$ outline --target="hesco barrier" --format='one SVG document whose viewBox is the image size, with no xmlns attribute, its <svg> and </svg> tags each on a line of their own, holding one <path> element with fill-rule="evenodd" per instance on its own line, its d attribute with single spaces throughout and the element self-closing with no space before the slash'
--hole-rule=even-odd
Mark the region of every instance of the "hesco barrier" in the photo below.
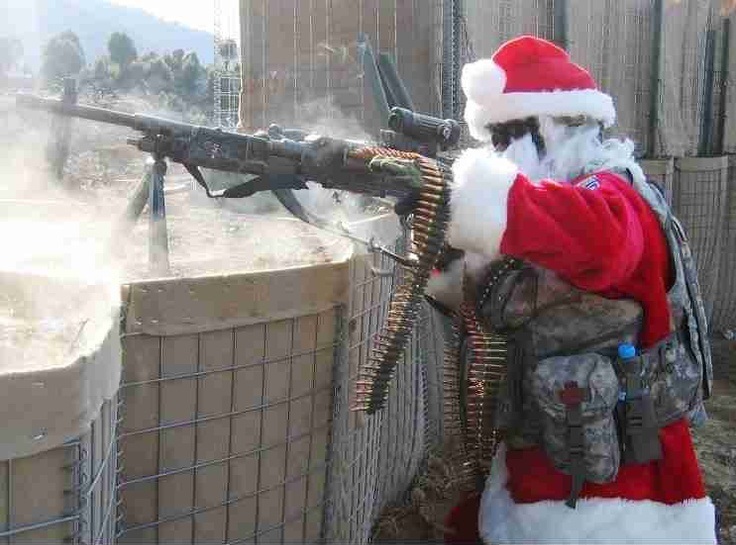
<svg viewBox="0 0 736 545">
<path fill-rule="evenodd" d="M 642 160 L 642 165 L 649 176 L 663 187 L 674 212 L 684 225 L 688 233 L 692 249 L 697 262 L 699 277 L 708 313 L 711 334 L 719 335 L 736 327 L 736 283 L 733 272 L 736 267 L 736 166 L 735 156 L 693 157 Z"/>
<path fill-rule="evenodd" d="M 724 218 L 720 231 L 720 258 L 718 278 L 718 285 L 716 290 L 717 300 L 714 305 L 713 314 L 711 319 L 713 331 L 717 333 L 736 330 L 736 156 L 729 156 L 727 184 L 727 193 L 722 200 L 725 209 Z"/>
<path fill-rule="evenodd" d="M 675 172 L 673 196 L 673 209 L 686 228 L 697 264 L 699 278 L 709 320 L 712 318 L 716 301 L 721 296 L 717 293 L 719 265 L 722 254 L 722 229 L 725 222 L 727 187 L 728 161 L 726 157 L 701 158 L 686 157 L 675 159 L 674 168 Z"/>
<path fill-rule="evenodd" d="M 32 455 L 0 461 L 0 543 L 7 544 L 66 543 L 107 544 L 115 542 L 117 517 L 116 484 L 117 457 L 115 435 L 117 400 L 113 398 L 102 405 L 98 416 L 85 433 L 58 446 Z"/>
<path fill-rule="evenodd" d="M 121 470 L 121 542 L 227 543 L 254 540 L 263 542 L 314 541 L 322 534 L 333 394 L 333 374 L 340 311 L 348 292 L 347 262 L 250 274 L 164 280 L 131 284 L 126 291 L 125 362 L 121 391 L 122 407 L 120 430 Z"/>
<path fill-rule="evenodd" d="M 348 261 L 257 273 L 131 283 L 125 290 L 124 364 L 119 442 L 121 468 L 119 541 L 165 543 L 313 542 L 322 539 L 365 544 L 382 507 L 402 497 L 440 431 L 428 418 L 428 398 L 440 395 L 437 376 L 428 379 L 425 362 L 436 376 L 435 352 L 423 349 L 422 339 L 435 340 L 425 326 L 418 329 L 393 382 L 386 409 L 371 417 L 352 411 L 355 376 L 368 354 L 370 338 L 379 330 L 396 277 L 400 275 L 392 262 L 374 254 L 356 256 Z"/>
<path fill-rule="evenodd" d="M 117 388 L 120 376 L 120 349 L 117 316 L 104 312 L 99 315 L 88 315 L 77 336 L 43 359 L 3 361 L 0 382 L 3 423 L 0 432 L 0 543 L 81 543 L 98 544 L 114 542 L 116 533 L 116 484 L 117 452 L 116 448 Z M 109 293 L 102 294 L 98 287 L 42 276 L 12 272 L 0 272 L 3 301 L 7 296 L 18 322 L 3 325 L 3 329 L 18 327 L 34 336 L 34 341 L 42 344 L 51 333 L 44 331 L 39 316 L 21 315 L 32 300 L 50 312 L 47 320 L 59 319 L 54 310 L 55 301 L 48 298 L 49 294 L 60 296 L 61 291 L 95 297 L 106 304 Z M 40 346 L 40 353 L 48 348 Z"/>
</svg>

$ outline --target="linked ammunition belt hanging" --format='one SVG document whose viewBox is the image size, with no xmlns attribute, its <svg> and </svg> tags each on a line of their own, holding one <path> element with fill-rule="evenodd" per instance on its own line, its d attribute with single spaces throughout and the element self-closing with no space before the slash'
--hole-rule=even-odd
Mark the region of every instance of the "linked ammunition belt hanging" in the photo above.
<svg viewBox="0 0 736 545">
<path fill-rule="evenodd" d="M 460 466 L 462 487 L 470 490 L 482 487 L 489 472 L 501 438 L 496 419 L 500 391 L 507 373 L 508 343 L 505 336 L 489 330 L 479 318 L 475 298 L 466 292 L 465 299 L 456 315 L 452 325 L 452 337 L 446 344 L 444 364 L 444 391 L 445 395 L 444 422 L 447 437 L 456 439 L 453 452 L 456 464 Z M 481 299 L 486 299 L 499 278 L 508 270 L 520 264 L 515 260 L 507 259 L 490 271 Z"/>
<path fill-rule="evenodd" d="M 412 233 L 409 250 L 416 258 L 411 266 L 406 267 L 402 280 L 392 294 L 386 319 L 380 331 L 373 340 L 368 360 L 359 371 L 356 389 L 356 403 L 354 409 L 373 414 L 385 405 L 388 393 L 388 387 L 398 361 L 403 355 L 419 312 L 425 287 L 442 247 L 449 218 L 449 201 L 452 170 L 438 162 L 415 153 L 399 151 L 387 148 L 364 148 L 351 153 L 351 158 L 367 160 L 371 169 L 396 173 L 400 171 L 405 174 L 417 176 L 420 187 L 417 201 L 412 216 Z"/>
<path fill-rule="evenodd" d="M 492 460 L 497 450 L 500 438 L 495 418 L 500 389 L 506 375 L 507 355 L 507 342 L 505 337 L 488 331 L 478 318 L 474 304 L 465 301 L 461 306 L 453 326 L 453 336 L 445 350 L 444 383 L 446 397 L 445 416 L 445 427 L 447 434 L 460 440 L 455 451 L 461 463 L 461 477 L 464 487 L 470 489 L 481 486 L 490 470 Z"/>
</svg>

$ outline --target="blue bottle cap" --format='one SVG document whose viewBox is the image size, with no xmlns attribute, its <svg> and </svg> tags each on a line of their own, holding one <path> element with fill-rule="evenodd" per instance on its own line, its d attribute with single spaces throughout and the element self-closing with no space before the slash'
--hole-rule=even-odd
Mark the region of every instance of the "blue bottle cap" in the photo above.
<svg viewBox="0 0 736 545">
<path fill-rule="evenodd" d="M 626 360 L 626 359 L 630 359 L 636 357 L 636 350 L 634 346 L 629 343 L 623 343 L 618 346 L 618 354 L 619 358 Z"/>
</svg>

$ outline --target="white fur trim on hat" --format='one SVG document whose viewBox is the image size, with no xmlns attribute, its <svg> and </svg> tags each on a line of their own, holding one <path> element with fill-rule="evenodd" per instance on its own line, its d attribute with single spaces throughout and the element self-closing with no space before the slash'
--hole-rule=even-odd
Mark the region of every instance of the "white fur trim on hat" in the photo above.
<svg viewBox="0 0 736 545">
<path fill-rule="evenodd" d="M 502 445 L 497 454 L 481 502 L 479 521 L 480 534 L 486 543 L 500 544 L 507 543 L 551 543 L 622 544 L 626 543 L 647 544 L 717 544 L 715 530 L 715 510 L 710 498 L 691 500 L 672 505 L 649 501 L 632 501 L 616 499 L 580 499 L 575 509 L 568 508 L 563 501 L 546 501 L 527 504 L 515 504 L 506 488 L 507 474 L 505 462 L 506 449 Z"/>
<path fill-rule="evenodd" d="M 464 118 L 473 137 L 482 141 L 489 141 L 491 137 L 486 125 L 490 123 L 498 123 L 533 116 L 572 116 L 585 115 L 600 121 L 607 127 L 615 123 L 616 113 L 612 98 L 608 95 L 597 90 L 585 89 L 568 91 L 503 93 L 498 95 L 484 103 L 480 103 L 468 98 L 464 114 Z"/>
<path fill-rule="evenodd" d="M 480 254 L 490 261 L 499 256 L 501 240 L 507 224 L 507 209 L 508 193 L 518 174 L 518 167 L 508 160 L 494 154 L 486 149 L 467 149 L 453 164 L 453 184 L 450 199 L 450 222 L 447 235 L 449 244 L 456 248 Z"/>
</svg>

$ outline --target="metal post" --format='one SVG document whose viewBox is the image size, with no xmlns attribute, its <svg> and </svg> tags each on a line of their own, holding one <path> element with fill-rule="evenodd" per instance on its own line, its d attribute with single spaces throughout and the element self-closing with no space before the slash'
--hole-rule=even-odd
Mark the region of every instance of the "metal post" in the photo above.
<svg viewBox="0 0 736 545">
<path fill-rule="evenodd" d="M 67 116 L 53 116 L 51 123 L 51 132 L 48 150 L 48 158 L 51 170 L 56 179 L 61 181 L 63 177 L 63 170 L 69 154 L 69 145 L 71 134 L 71 128 L 72 118 Z M 65 78 L 63 82 L 63 89 L 62 102 L 66 104 L 76 104 L 77 100 L 77 95 L 76 82 L 74 78 Z"/>
<path fill-rule="evenodd" d="M 724 153 L 725 147 L 725 128 L 727 109 L 729 70 L 730 28 L 730 17 L 723 17 L 723 23 L 721 60 L 720 73 L 720 100 L 717 121 L 717 148 L 716 153 L 720 155 Z"/>
<path fill-rule="evenodd" d="M 567 0 L 552 0 L 554 4 L 554 42 L 560 47 L 566 50 L 568 46 L 567 27 Z"/>
<path fill-rule="evenodd" d="M 455 78 L 456 70 L 454 62 L 455 58 L 455 0 L 443 0 L 443 42 L 442 65 L 442 115 L 445 119 L 453 117 L 454 112 Z"/>
<path fill-rule="evenodd" d="M 659 126 L 659 106 L 661 82 L 661 57 L 662 41 L 663 19 L 663 0 L 655 0 L 653 10 L 652 56 L 650 90 L 649 119 L 647 146 L 647 155 L 650 157 L 655 157 L 658 151 L 657 144 L 657 134 Z"/>
<path fill-rule="evenodd" d="M 150 173 L 149 196 L 148 202 L 150 210 L 149 223 L 149 265 L 152 273 L 161 276 L 169 275 L 170 270 L 168 240 L 168 235 L 165 205 L 164 184 L 167 167 L 165 160 L 159 156 L 154 156 L 153 159 L 149 159 L 146 166 Z"/>
<path fill-rule="evenodd" d="M 714 77 L 715 37 L 715 30 L 708 30 L 706 35 L 705 56 L 705 77 L 703 93 L 703 107 L 701 129 L 700 133 L 699 154 L 702 156 L 710 153 L 712 140 L 711 135 Z"/>
</svg>

